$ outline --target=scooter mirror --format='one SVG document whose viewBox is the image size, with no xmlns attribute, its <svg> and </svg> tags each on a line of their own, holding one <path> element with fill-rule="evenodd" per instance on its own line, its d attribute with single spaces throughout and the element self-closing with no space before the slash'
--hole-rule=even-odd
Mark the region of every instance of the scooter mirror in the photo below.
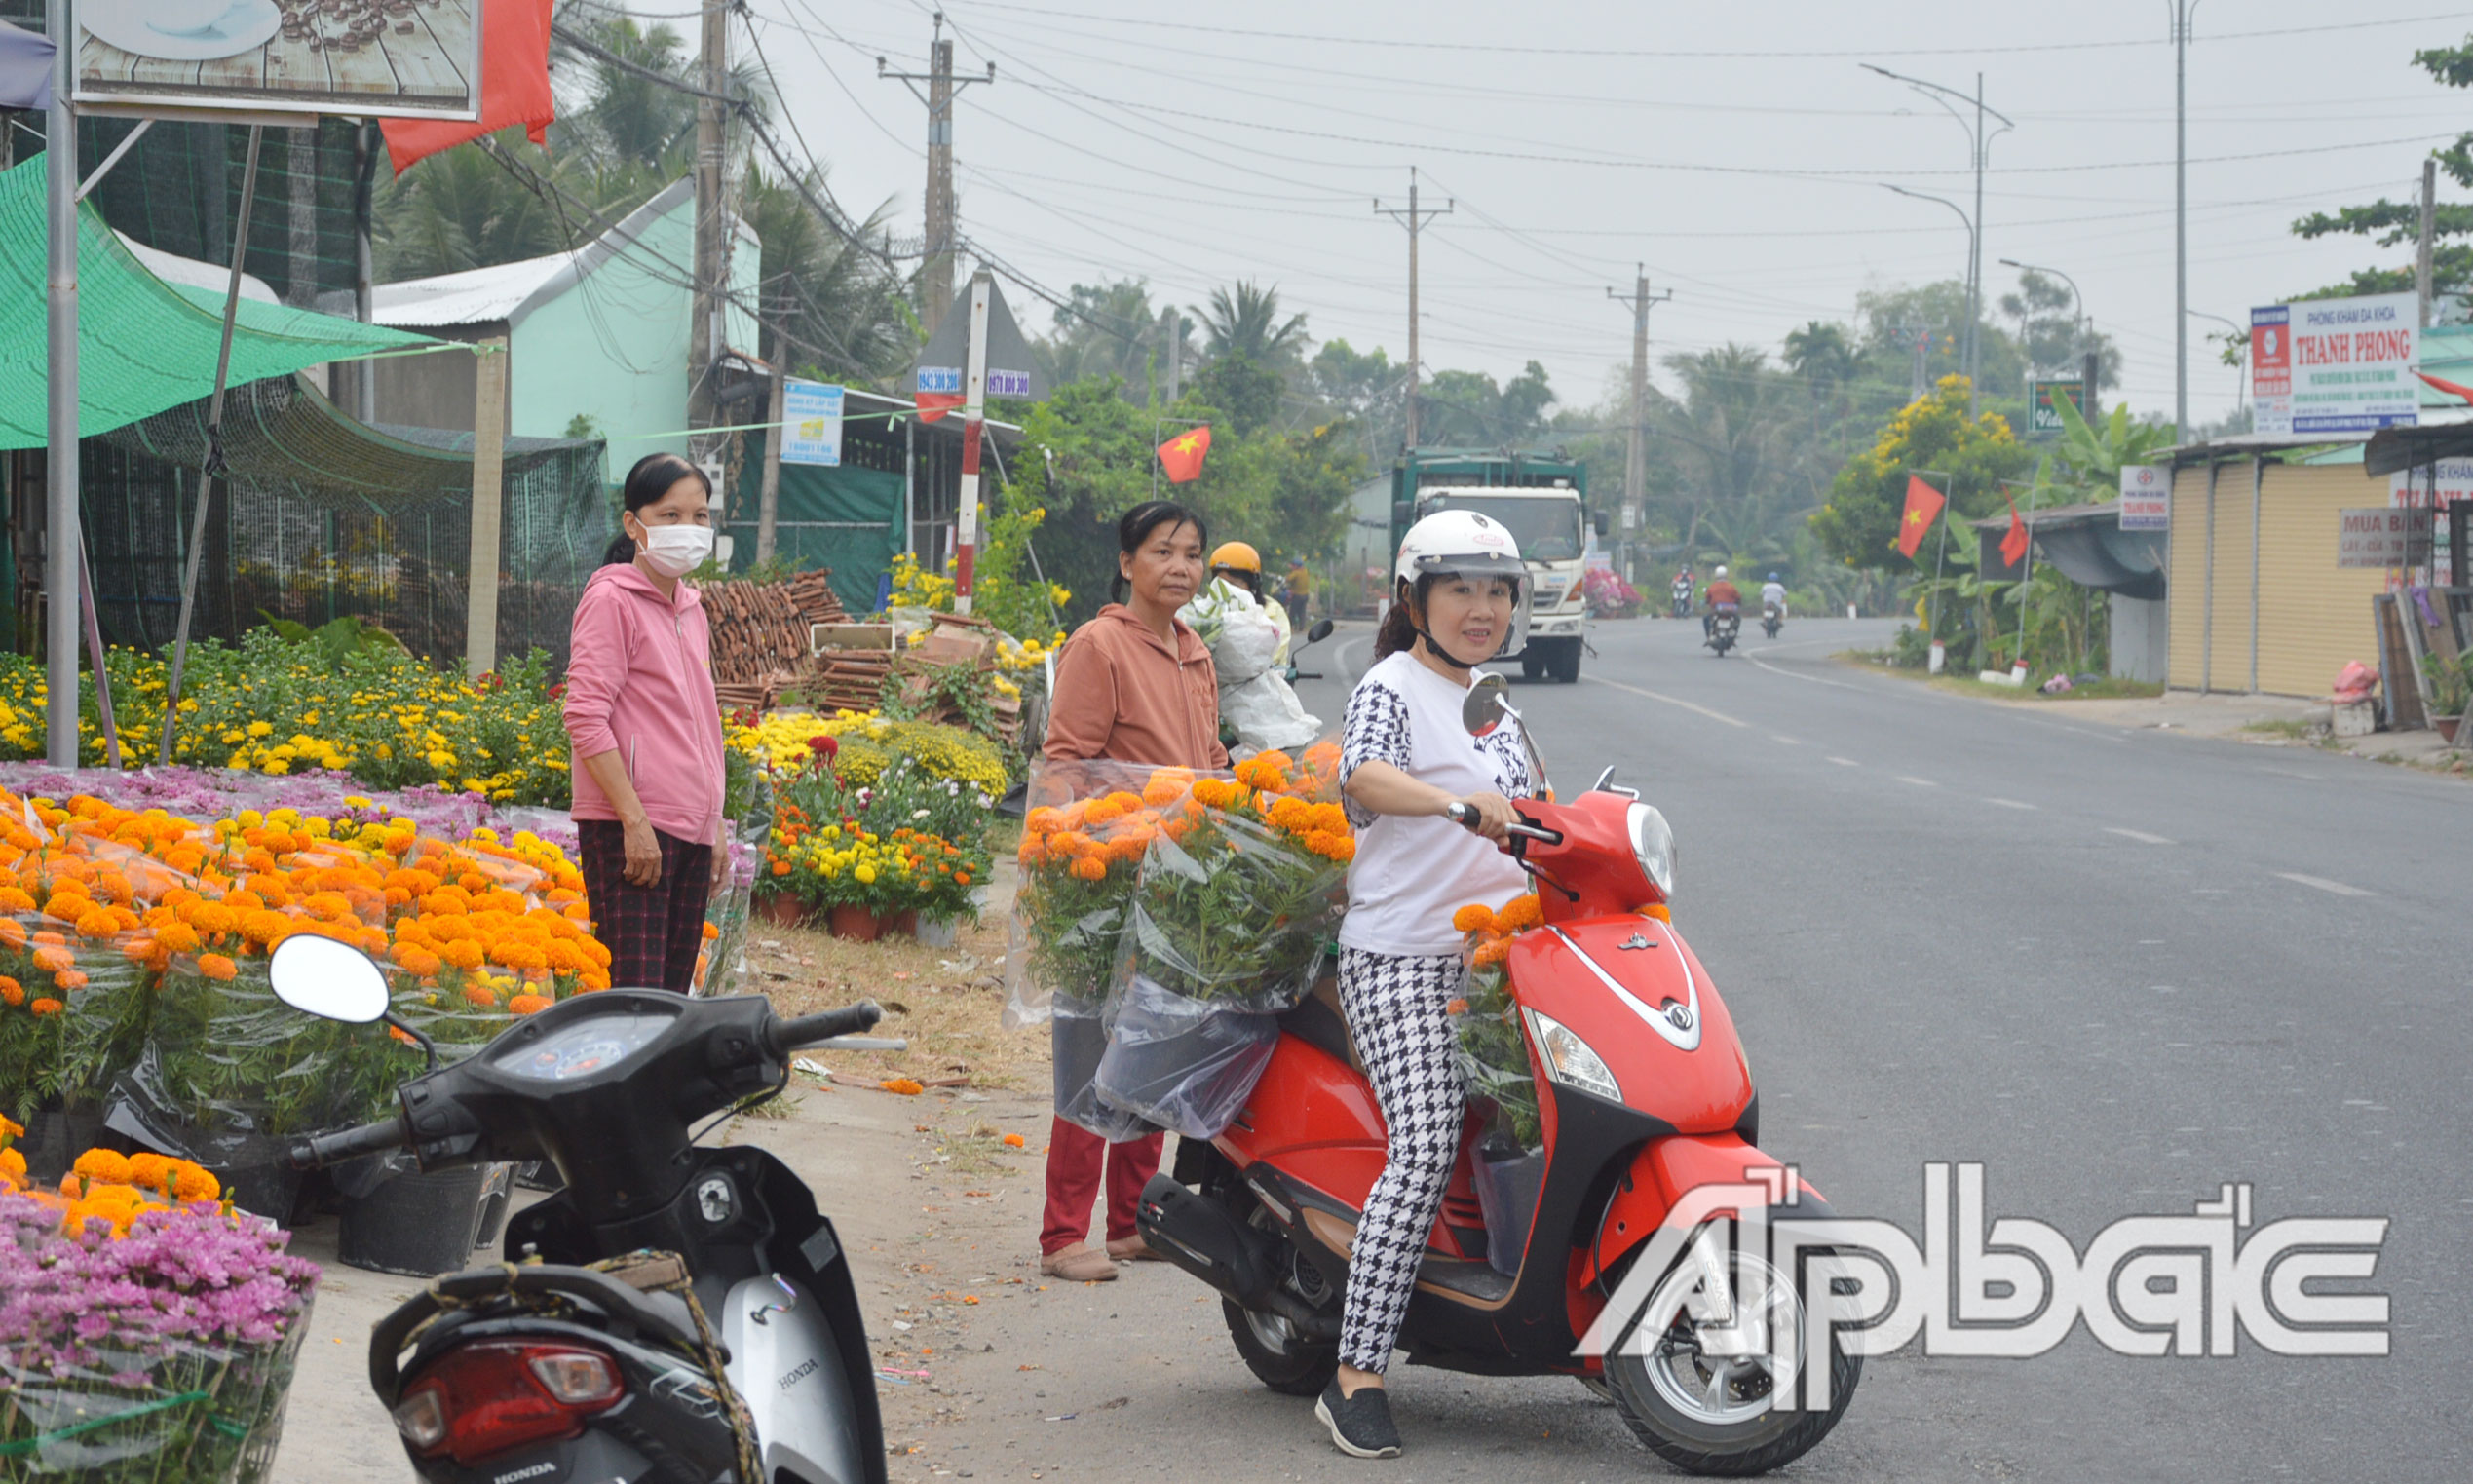
<svg viewBox="0 0 2473 1484">
<path fill-rule="evenodd" d="M 1333 632 L 1334 625 L 1332 620 L 1325 618 L 1315 621 L 1309 628 L 1305 639 L 1308 644 L 1317 643 L 1327 638 Z"/>
<path fill-rule="evenodd" d="M 320 1017 L 347 1023 L 363 1024 L 380 1020 L 391 1008 L 386 980 L 378 966 L 355 947 L 322 936 L 300 934 L 285 938 L 272 954 L 269 970 L 271 986 L 277 998 L 289 1007 Z"/>
<path fill-rule="evenodd" d="M 1463 714 L 1464 726 L 1471 737 L 1487 737 L 1503 719 L 1507 710 L 1507 681 L 1500 674 L 1484 673 L 1475 681 L 1464 702 Z"/>
</svg>

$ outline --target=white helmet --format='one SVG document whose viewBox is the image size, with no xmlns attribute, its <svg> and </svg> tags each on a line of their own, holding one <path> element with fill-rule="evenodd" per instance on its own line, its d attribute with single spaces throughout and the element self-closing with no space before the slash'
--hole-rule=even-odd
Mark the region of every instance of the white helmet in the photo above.
<svg viewBox="0 0 2473 1484">
<path fill-rule="evenodd" d="M 1517 654 L 1525 647 L 1529 617 L 1527 595 L 1529 575 L 1511 532 L 1499 521 L 1471 510 L 1443 510 L 1418 520 L 1404 536 L 1394 566 L 1395 581 L 1414 586 L 1420 577 L 1449 575 L 1504 580 L 1512 584 L 1513 618 L 1497 657 Z"/>
<path fill-rule="evenodd" d="M 1725 580 L 1728 576 L 1728 569 L 1724 564 L 1715 566 L 1713 575 L 1715 580 Z"/>
</svg>

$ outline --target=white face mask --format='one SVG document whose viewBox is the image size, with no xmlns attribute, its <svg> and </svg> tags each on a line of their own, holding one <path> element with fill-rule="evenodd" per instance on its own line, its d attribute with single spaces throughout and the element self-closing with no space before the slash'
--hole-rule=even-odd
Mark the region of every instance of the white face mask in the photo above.
<svg viewBox="0 0 2473 1484">
<path fill-rule="evenodd" d="M 687 575 L 710 557 L 714 545 L 714 533 L 708 525 L 675 524 L 644 528 L 644 535 L 638 544 L 645 565 L 660 576 L 674 579 Z"/>
</svg>

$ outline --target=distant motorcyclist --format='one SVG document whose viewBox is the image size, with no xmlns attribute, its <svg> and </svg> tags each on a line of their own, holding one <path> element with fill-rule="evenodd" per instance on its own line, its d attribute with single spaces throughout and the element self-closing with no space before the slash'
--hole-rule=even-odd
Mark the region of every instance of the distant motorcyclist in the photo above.
<svg viewBox="0 0 2473 1484">
<path fill-rule="evenodd" d="M 1263 600 L 1261 561 L 1256 549 L 1242 542 L 1228 542 L 1213 551 L 1209 559 L 1210 580 L 1177 614 L 1197 633 L 1211 652 L 1218 684 L 1222 739 L 1236 759 L 1265 750 L 1304 746 L 1320 735 L 1321 721 L 1304 710 L 1284 675 L 1291 636 L 1287 612 L 1275 596 Z"/>
<path fill-rule="evenodd" d="M 1781 619 L 1786 616 L 1787 592 L 1777 574 L 1771 571 L 1762 589 L 1761 596 L 1765 611 L 1773 608 Z"/>
<path fill-rule="evenodd" d="M 1696 585 L 1690 568 L 1686 566 L 1678 571 L 1671 585 L 1672 609 L 1674 618 L 1682 618 L 1689 612 L 1693 594 Z"/>
<path fill-rule="evenodd" d="M 1248 543 L 1231 540 L 1222 544 L 1210 554 L 1209 575 L 1212 583 L 1224 582 L 1240 589 L 1253 598 L 1278 628 L 1280 636 L 1274 663 L 1284 666 L 1288 657 L 1292 634 L 1290 615 L 1285 604 L 1266 597 L 1262 561 L 1257 550 Z"/>
<path fill-rule="evenodd" d="M 1741 600 L 1739 590 L 1729 579 L 1727 566 L 1720 564 L 1714 568 L 1711 580 L 1704 592 L 1704 638 L 1713 634 L 1715 615 L 1723 611 L 1739 611 Z"/>
</svg>

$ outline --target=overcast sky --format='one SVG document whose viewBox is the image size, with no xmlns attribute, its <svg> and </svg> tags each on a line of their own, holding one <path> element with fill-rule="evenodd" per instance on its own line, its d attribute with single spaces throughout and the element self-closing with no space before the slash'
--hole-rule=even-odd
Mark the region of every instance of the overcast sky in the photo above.
<svg viewBox="0 0 2473 1484">
<path fill-rule="evenodd" d="M 1739 340 L 1769 348 L 1808 319 L 1851 319 L 1859 290 L 1962 277 L 1967 232 L 1946 207 L 1893 196 L 1881 182 L 1946 194 L 1972 212 L 1969 141 L 1957 121 L 1864 61 L 1971 92 L 1980 68 L 1986 101 L 2017 124 L 1992 142 L 1984 201 L 1987 302 L 2015 285 L 2008 256 L 2074 277 L 2099 326 L 2121 344 L 2132 406 L 2170 415 L 2174 383 L 2174 54 L 2165 0 L 2086 0 L 2065 5 L 1905 3 L 1331 3 L 1146 4 L 1128 0 L 950 0 L 960 71 L 1000 75 L 962 94 L 955 130 L 963 232 L 1047 287 L 1142 276 L 1158 295 L 1189 304 L 1237 277 L 1274 283 L 1317 338 L 1406 350 L 1406 234 L 1372 205 L 1402 206 L 1414 165 L 1427 204 L 1457 203 L 1423 238 L 1423 361 L 1509 376 L 1538 359 L 1568 404 L 1591 405 L 1629 352 L 1628 314 L 1605 297 L 1645 259 L 1653 288 L 1674 292 L 1652 316 L 1653 356 Z M 2302 213 L 2416 190 L 2421 157 L 2473 123 L 2473 93 L 2441 88 L 2410 63 L 2414 50 L 2462 41 L 2473 16 L 2419 0 L 2201 0 L 2188 52 L 2189 306 L 2225 318 L 2411 252 L 2346 239 L 2305 244 L 2287 229 Z M 900 231 L 919 231 L 926 112 L 901 84 L 877 79 L 875 57 L 925 70 L 932 0 L 753 0 L 758 35 L 797 130 L 854 210 L 891 202 Z M 2192 322 L 2191 419 L 2231 411 L 2235 374 L 2215 361 Z M 1008 290 L 1026 330 L 1047 329 L 1046 306 Z"/>
</svg>

